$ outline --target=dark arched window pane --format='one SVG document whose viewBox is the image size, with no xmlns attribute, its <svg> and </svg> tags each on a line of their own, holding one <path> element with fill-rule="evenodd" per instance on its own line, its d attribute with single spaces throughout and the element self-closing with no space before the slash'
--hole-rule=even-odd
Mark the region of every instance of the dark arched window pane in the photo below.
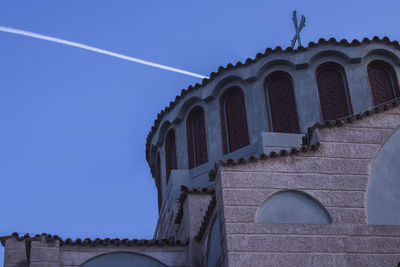
<svg viewBox="0 0 400 267">
<path fill-rule="evenodd" d="M 331 120 L 340 118 L 348 116 L 352 113 L 350 101 L 344 69 L 340 65 L 333 63 L 328 63 L 318 68 L 317 73 L 317 83 L 320 102 L 322 113 L 323 120 Z"/>
<path fill-rule="evenodd" d="M 368 75 L 373 101 L 375 106 L 379 105 L 399 97 L 399 91 L 398 84 L 396 76 L 394 69 L 390 65 L 385 62 L 381 61 L 372 61 L 368 66 Z"/>
<path fill-rule="evenodd" d="M 229 89 L 221 96 L 220 101 L 222 130 L 223 148 L 224 154 L 234 151 L 245 146 L 249 145 L 249 136 L 248 131 L 246 110 L 245 106 L 244 95 L 242 91 L 239 87 L 234 87 Z"/>
<path fill-rule="evenodd" d="M 165 151 L 166 171 L 166 177 L 167 183 L 168 183 L 171 171 L 171 170 L 176 169 L 177 169 L 177 155 L 176 150 L 175 133 L 173 129 L 171 129 L 167 134 L 165 144 Z"/>
<path fill-rule="evenodd" d="M 156 170 L 156 185 L 158 192 L 158 207 L 159 211 L 160 211 L 162 203 L 162 193 L 161 176 L 161 165 L 160 154 L 158 151 L 157 156 L 157 160 L 156 165 L 157 163 Z"/>
<path fill-rule="evenodd" d="M 188 148 L 188 153 L 189 169 L 190 169 L 205 163 L 208 161 L 207 148 L 206 132 L 205 125 L 204 110 L 199 106 L 195 106 L 189 114 L 186 121 L 187 142 Z"/>
<path fill-rule="evenodd" d="M 266 89 L 265 94 L 267 105 L 267 111 L 269 118 L 269 122 L 270 128 L 273 132 L 290 133 L 299 133 L 299 127 L 297 114 L 292 81 L 289 75 L 283 72 L 277 72 L 270 75 L 265 81 L 265 87 Z"/>
</svg>

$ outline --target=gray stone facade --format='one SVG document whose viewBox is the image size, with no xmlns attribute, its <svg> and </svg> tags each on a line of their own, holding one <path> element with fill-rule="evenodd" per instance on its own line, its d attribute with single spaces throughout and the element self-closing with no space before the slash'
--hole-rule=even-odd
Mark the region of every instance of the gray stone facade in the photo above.
<svg viewBox="0 0 400 267">
<path fill-rule="evenodd" d="M 344 69 L 348 87 L 352 115 L 373 109 L 373 103 L 367 73 L 367 66 L 371 61 L 380 60 L 387 62 L 397 70 L 400 62 L 400 52 L 396 43 L 375 39 L 358 43 L 350 43 L 325 41 L 312 45 L 305 49 L 296 52 L 278 50 L 270 52 L 248 64 L 227 68 L 195 90 L 188 91 L 184 96 L 175 101 L 174 105 L 159 117 L 158 127 L 153 129 L 147 143 L 149 147 L 148 160 L 153 174 L 155 174 L 157 152 L 161 157 L 161 171 L 160 186 L 162 201 L 160 216 L 155 233 L 155 237 L 160 238 L 168 237 L 170 233 L 164 229 L 170 229 L 170 219 L 174 216 L 172 208 L 180 196 L 180 186 L 195 187 L 210 187 L 215 183 L 208 181 L 208 172 L 213 169 L 215 163 L 223 160 L 254 156 L 264 153 L 301 146 L 301 138 L 314 123 L 322 121 L 320 104 L 316 79 L 316 70 L 322 64 L 329 62 L 337 63 Z M 268 127 L 267 109 L 264 92 L 264 81 L 272 72 L 283 71 L 290 75 L 292 79 L 300 131 L 299 135 L 275 133 Z M 250 141 L 250 145 L 224 155 L 221 137 L 221 127 L 219 99 L 223 92 L 233 86 L 239 86 L 244 92 Z M 189 169 L 188 164 L 188 152 L 186 134 L 186 117 L 194 106 L 200 106 L 204 109 L 208 154 L 208 162 L 195 168 Z M 165 148 L 164 143 L 166 134 L 169 129 L 174 129 L 176 136 L 177 170 L 172 170 L 168 184 L 166 179 Z M 398 70 L 395 78 L 400 79 Z"/>
<path fill-rule="evenodd" d="M 220 228 L 223 236 L 222 247 L 224 251 L 223 266 L 367 266 L 397 266 L 400 262 L 400 225 L 371 225 L 367 223 L 367 215 L 371 209 L 376 209 L 374 200 L 366 201 L 371 190 L 371 167 L 380 155 L 385 152 L 385 145 L 390 137 L 400 132 L 400 107 L 394 109 L 371 116 L 359 121 L 345 124 L 341 127 L 320 129 L 318 136 L 320 144 L 317 150 L 290 156 L 220 167 L 216 179 L 217 213 L 222 222 Z M 332 224 L 262 224 L 255 222 L 261 207 L 272 195 L 289 189 L 306 193 L 319 201 L 332 217 Z M 400 178 L 396 181 L 386 184 L 382 194 L 400 190 Z M 397 205 L 385 216 L 394 216 L 400 218 L 400 202 L 392 202 Z M 400 142 L 395 145 L 399 152 Z M 381 219 L 385 221 L 384 214 Z"/>
<path fill-rule="evenodd" d="M 252 266 L 398 266 L 400 259 L 400 104 L 399 97 L 374 109 L 366 66 L 373 60 L 383 60 L 395 68 L 397 81 L 400 62 L 400 47 L 397 42 L 375 39 L 351 43 L 331 41 L 323 41 L 295 51 L 276 49 L 243 64 L 228 67 L 177 99 L 171 107 L 160 115 L 149 136 L 147 156 L 152 172 L 155 176 L 157 152 L 161 155 L 159 186 L 162 198 L 157 226 L 152 240 L 102 239 L 71 240 L 45 234 L 32 237 L 14 234 L 0 238 L 5 250 L 5 267 L 30 266 L 114 266 L 120 267 L 133 266 Z M 284 71 L 292 77 L 300 133 L 277 133 L 270 130 L 264 91 L 264 80 L 274 71 Z M 352 112 L 348 117 L 323 123 L 315 74 L 318 66 L 327 62 L 334 62 L 344 67 Z M 219 96 L 232 86 L 240 86 L 244 93 L 250 144 L 228 154 L 223 153 Z M 198 104 L 204 109 L 208 154 L 208 163 L 189 169 L 186 123 L 187 114 Z M 176 135 L 177 169 L 172 170 L 167 184 L 165 157 L 165 136 L 169 129 L 174 129 Z"/>
</svg>

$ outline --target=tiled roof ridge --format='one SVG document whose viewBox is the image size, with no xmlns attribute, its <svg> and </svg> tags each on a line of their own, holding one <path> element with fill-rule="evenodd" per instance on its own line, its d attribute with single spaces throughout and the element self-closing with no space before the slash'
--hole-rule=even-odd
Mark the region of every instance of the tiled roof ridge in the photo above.
<svg viewBox="0 0 400 267">
<path fill-rule="evenodd" d="M 342 118 L 334 120 L 328 120 L 321 123 L 317 122 L 312 126 L 308 128 L 308 132 L 303 138 L 303 145 L 299 148 L 293 148 L 289 150 L 281 150 L 278 152 L 273 151 L 268 154 L 261 154 L 257 156 L 251 156 L 247 159 L 243 158 L 240 158 L 236 160 L 230 159 L 216 163 L 214 169 L 210 171 L 209 176 L 210 181 L 214 180 L 217 173 L 217 169 L 221 166 L 232 166 L 249 163 L 250 162 L 256 162 L 260 160 L 264 160 L 286 156 L 289 156 L 316 150 L 319 148 L 319 143 L 312 143 L 311 141 L 313 134 L 316 129 L 329 128 L 340 127 L 346 124 L 351 123 L 357 120 L 361 120 L 371 115 L 380 113 L 398 106 L 400 103 L 400 97 L 377 106 L 370 110 L 364 111 L 364 112 L 352 115 Z"/>
<path fill-rule="evenodd" d="M 326 44 L 332 44 L 346 46 L 358 46 L 364 44 L 368 44 L 374 42 L 381 42 L 386 43 L 400 49 L 399 41 L 391 41 L 389 37 L 385 36 L 382 39 L 375 35 L 372 39 L 364 38 L 360 41 L 354 38 L 351 42 L 345 39 L 338 41 L 334 38 L 331 38 L 327 40 L 323 38 L 320 38 L 317 43 L 313 42 L 308 43 L 307 47 L 300 46 L 296 49 L 289 47 L 282 49 L 279 45 L 273 49 L 268 47 L 263 53 L 257 53 L 255 58 L 247 58 L 244 63 L 238 61 L 234 66 L 231 62 L 225 66 L 219 66 L 217 72 L 211 72 L 208 79 L 204 78 L 201 83 L 197 83 L 194 85 L 189 85 L 187 89 L 182 89 L 181 94 L 176 96 L 174 100 L 169 103 L 169 105 L 162 110 L 157 114 L 157 118 L 154 120 L 154 124 L 148 134 L 146 140 L 146 160 L 150 167 L 150 159 L 149 159 L 151 139 L 158 128 L 161 121 L 165 114 L 175 106 L 176 106 L 183 97 L 187 94 L 207 84 L 224 72 L 228 70 L 234 69 L 240 67 L 247 66 L 256 62 L 262 58 L 266 57 L 272 54 L 280 52 L 289 53 L 295 53 L 307 51 L 309 49 L 316 46 Z"/>
<path fill-rule="evenodd" d="M 214 193 L 207 208 L 206 212 L 201 223 L 201 225 L 197 234 L 195 237 L 195 238 L 197 241 L 201 241 L 210 222 L 211 218 L 216 206 L 216 197 Z"/>
<path fill-rule="evenodd" d="M 15 238 L 19 241 L 28 241 L 28 242 L 41 240 L 43 238 L 48 241 L 59 240 L 61 245 L 71 245 L 73 246 L 78 245 L 83 246 L 87 245 L 96 246 L 101 245 L 105 246 L 110 245 L 116 245 L 139 246 L 184 246 L 188 244 L 188 241 L 184 241 L 178 240 L 172 237 L 168 239 L 131 239 L 123 238 L 125 239 L 113 238 L 106 238 L 102 239 L 98 238 L 94 239 L 87 238 L 83 239 L 79 238 L 72 240 L 71 238 L 63 239 L 56 235 L 52 235 L 45 233 L 32 236 L 26 234 L 21 236 L 16 232 L 8 236 L 4 236 L 0 237 L 0 241 L 4 247 L 6 240 L 10 239 Z"/>
<path fill-rule="evenodd" d="M 179 206 L 176 217 L 175 218 L 175 224 L 179 224 L 181 221 L 183 217 L 183 205 L 185 201 L 188 194 L 199 194 L 203 193 L 210 194 L 214 195 L 215 191 L 213 187 L 206 187 L 200 188 L 202 187 L 194 188 L 190 188 L 183 185 L 181 187 L 181 194 L 178 200 Z"/>
</svg>

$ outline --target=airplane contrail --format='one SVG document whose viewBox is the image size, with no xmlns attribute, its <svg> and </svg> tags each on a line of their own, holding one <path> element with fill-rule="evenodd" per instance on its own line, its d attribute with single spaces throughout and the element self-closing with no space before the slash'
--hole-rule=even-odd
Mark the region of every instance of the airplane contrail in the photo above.
<svg viewBox="0 0 400 267">
<path fill-rule="evenodd" d="M 34 38 L 48 41 L 58 43 L 83 49 L 115 57 L 142 64 L 158 68 L 175 72 L 195 77 L 203 79 L 209 77 L 202 75 L 198 74 L 184 70 L 164 65 L 144 60 L 128 56 L 110 51 L 83 44 L 57 38 L 44 35 L 22 30 L 6 27 L 0 25 L 0 31 L 10 33 L 26 36 Z"/>
</svg>

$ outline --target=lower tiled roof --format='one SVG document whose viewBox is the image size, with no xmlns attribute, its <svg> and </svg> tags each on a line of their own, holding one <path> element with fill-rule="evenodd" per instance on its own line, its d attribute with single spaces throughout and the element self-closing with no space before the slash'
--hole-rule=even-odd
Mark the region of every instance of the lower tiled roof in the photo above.
<svg viewBox="0 0 400 267">
<path fill-rule="evenodd" d="M 44 238 L 48 241 L 59 240 L 61 245 L 82 246 L 99 246 L 116 245 L 139 246 L 184 246 L 188 244 L 188 241 L 175 240 L 174 238 L 157 240 L 159 239 L 149 239 L 151 240 L 143 239 L 131 239 L 123 238 L 125 239 L 113 238 L 114 239 L 108 238 L 101 239 L 99 238 L 93 239 L 88 238 L 84 239 L 80 239 L 80 238 L 73 240 L 71 238 L 63 239 L 56 235 L 52 235 L 44 233 L 40 235 L 31 236 L 27 234 L 21 236 L 17 233 L 14 233 L 8 236 L 4 236 L 0 237 L 0 241 L 4 247 L 6 240 L 15 238 L 19 241 L 28 241 L 28 242 L 40 240 Z"/>
</svg>

